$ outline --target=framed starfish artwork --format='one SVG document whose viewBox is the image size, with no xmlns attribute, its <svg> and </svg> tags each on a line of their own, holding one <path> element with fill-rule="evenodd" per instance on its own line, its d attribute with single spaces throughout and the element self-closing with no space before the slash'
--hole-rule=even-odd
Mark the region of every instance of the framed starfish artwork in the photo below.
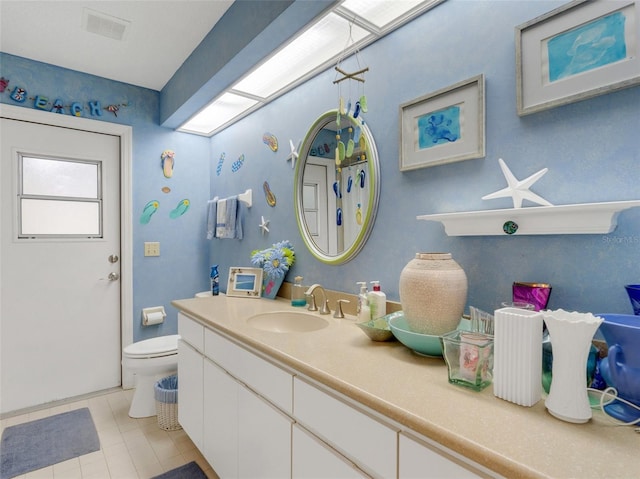
<svg viewBox="0 0 640 479">
<path fill-rule="evenodd" d="M 516 61 L 517 113 L 522 116 L 590 98 L 640 84 L 640 21 L 639 0 L 614 1 L 595 0 L 591 1 L 575 0 L 517 27 L 515 33 Z"/>
<path fill-rule="evenodd" d="M 479 75 L 405 103 L 400 106 L 400 170 L 405 171 L 459 161 L 485 157 L 485 116 L 484 75 Z"/>
</svg>

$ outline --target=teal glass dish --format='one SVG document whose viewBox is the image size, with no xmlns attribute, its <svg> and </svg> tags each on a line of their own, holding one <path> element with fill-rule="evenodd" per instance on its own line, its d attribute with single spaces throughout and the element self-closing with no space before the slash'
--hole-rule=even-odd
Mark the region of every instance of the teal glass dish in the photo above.
<svg viewBox="0 0 640 479">
<path fill-rule="evenodd" d="M 403 314 L 398 314 L 389 320 L 389 326 L 394 336 L 403 344 L 412 350 L 417 354 L 429 357 L 442 357 L 442 346 L 439 335 L 430 335 L 412 332 Z"/>
</svg>

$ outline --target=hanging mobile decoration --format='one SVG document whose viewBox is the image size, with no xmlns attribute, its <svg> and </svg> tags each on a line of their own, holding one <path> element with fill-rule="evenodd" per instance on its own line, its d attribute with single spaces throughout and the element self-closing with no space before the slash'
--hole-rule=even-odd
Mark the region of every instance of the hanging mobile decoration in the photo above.
<svg viewBox="0 0 640 479">
<path fill-rule="evenodd" d="M 337 73 L 336 78 L 333 83 L 338 85 L 338 111 L 336 121 L 339 128 L 341 115 L 349 115 L 351 110 L 351 83 L 349 83 L 349 97 L 346 109 L 342 92 L 341 83 L 345 80 L 353 80 L 360 83 L 361 89 L 359 99 L 355 102 L 354 107 L 353 118 L 357 118 L 368 111 L 367 100 L 364 91 L 364 85 L 365 81 L 364 74 L 370 69 L 367 67 L 362 67 L 359 57 L 359 51 L 355 44 L 352 33 L 353 21 L 349 25 L 349 36 L 341 54 L 334 69 Z M 353 72 L 348 72 L 343 69 L 341 65 L 346 55 L 352 52 L 355 52 L 355 56 L 358 69 Z M 338 74 L 343 75 L 338 78 Z"/>
</svg>

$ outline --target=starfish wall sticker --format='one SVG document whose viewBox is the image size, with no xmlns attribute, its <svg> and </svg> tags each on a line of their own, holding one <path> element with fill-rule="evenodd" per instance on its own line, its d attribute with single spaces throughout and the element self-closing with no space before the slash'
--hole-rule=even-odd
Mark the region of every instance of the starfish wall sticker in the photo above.
<svg viewBox="0 0 640 479">
<path fill-rule="evenodd" d="M 292 140 L 289 140 L 290 148 L 290 154 L 286 159 L 286 161 L 291 161 L 291 168 L 293 169 L 295 165 L 296 159 L 300 158 L 299 157 L 298 149 L 300 148 L 301 144 L 301 139 L 298 143 L 297 148 L 294 144 Z"/>
<path fill-rule="evenodd" d="M 269 232 L 269 226 L 268 228 L 269 222 L 269 220 L 265 220 L 264 216 L 261 216 L 261 222 L 259 226 L 260 230 L 261 228 L 262 235 Z"/>
</svg>

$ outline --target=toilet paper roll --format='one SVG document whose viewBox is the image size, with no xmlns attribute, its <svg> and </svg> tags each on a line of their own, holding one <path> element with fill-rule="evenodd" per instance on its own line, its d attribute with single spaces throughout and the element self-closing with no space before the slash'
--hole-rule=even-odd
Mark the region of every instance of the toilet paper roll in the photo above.
<svg viewBox="0 0 640 479">
<path fill-rule="evenodd" d="M 159 312 L 154 312 L 146 314 L 144 314 L 143 324 L 146 325 L 150 325 L 159 324 L 163 322 L 164 320 L 164 315 L 162 312 L 158 311 Z"/>
</svg>

